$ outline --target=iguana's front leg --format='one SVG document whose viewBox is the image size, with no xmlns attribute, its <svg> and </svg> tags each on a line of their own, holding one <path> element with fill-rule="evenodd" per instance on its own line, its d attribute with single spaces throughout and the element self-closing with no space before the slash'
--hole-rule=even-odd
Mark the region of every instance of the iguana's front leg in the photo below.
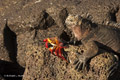
<svg viewBox="0 0 120 80">
<path fill-rule="evenodd" d="M 88 60 L 89 60 L 93 57 L 98 53 L 98 47 L 94 41 L 88 41 L 86 44 L 83 40 L 82 42 L 83 44 L 86 48 L 87 49 L 82 55 L 78 54 L 77 55 L 78 59 L 74 62 L 74 65 L 76 65 L 75 69 L 79 71 L 83 69 L 85 69 L 86 65 L 89 65 L 87 64 Z"/>
</svg>

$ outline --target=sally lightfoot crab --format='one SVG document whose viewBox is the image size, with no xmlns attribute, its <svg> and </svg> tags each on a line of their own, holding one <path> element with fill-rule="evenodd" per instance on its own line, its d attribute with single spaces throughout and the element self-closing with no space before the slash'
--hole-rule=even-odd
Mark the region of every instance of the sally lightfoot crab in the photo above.
<svg viewBox="0 0 120 80">
<path fill-rule="evenodd" d="M 48 38 L 43 40 L 44 43 L 45 41 L 45 47 L 49 49 L 49 50 L 53 55 L 57 56 L 62 59 L 66 61 L 67 62 L 68 62 L 63 55 L 63 49 L 68 47 L 63 46 L 63 43 L 56 37 L 52 37 L 54 38 Z"/>
</svg>

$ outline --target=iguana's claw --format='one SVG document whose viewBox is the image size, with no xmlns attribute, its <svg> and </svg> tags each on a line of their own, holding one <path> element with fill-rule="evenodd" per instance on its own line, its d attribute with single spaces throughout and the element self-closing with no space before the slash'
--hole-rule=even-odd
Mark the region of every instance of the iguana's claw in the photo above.
<svg viewBox="0 0 120 80">
<path fill-rule="evenodd" d="M 110 77 L 117 71 L 118 67 L 118 63 L 116 62 L 112 65 L 111 66 L 108 71 L 107 79 L 109 79 L 109 77 Z"/>
<path fill-rule="evenodd" d="M 73 65 L 77 64 L 79 60 L 78 59 L 74 61 Z"/>
<path fill-rule="evenodd" d="M 119 61 L 119 59 L 117 55 L 114 55 L 116 60 L 116 61 L 113 65 L 112 64 L 108 70 L 107 80 L 108 78 L 109 80 L 110 76 L 111 76 L 115 73 L 120 65 L 118 61 Z"/>
<path fill-rule="evenodd" d="M 84 70 L 87 64 L 86 64 L 88 60 L 88 59 L 84 57 L 85 56 L 78 54 L 80 55 L 77 60 L 74 61 L 73 65 L 75 65 L 75 71 L 76 69 L 79 73 L 80 70 Z"/>
</svg>

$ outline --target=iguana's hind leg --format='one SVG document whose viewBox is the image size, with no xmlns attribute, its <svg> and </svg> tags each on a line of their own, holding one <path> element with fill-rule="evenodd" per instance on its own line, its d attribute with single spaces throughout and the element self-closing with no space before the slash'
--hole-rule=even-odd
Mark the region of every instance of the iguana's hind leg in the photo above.
<svg viewBox="0 0 120 80">
<path fill-rule="evenodd" d="M 120 65 L 118 56 L 116 55 L 114 55 L 115 59 L 116 59 L 114 64 L 110 66 L 109 70 L 108 68 L 108 72 L 107 79 L 108 79 L 115 73 Z"/>
<path fill-rule="evenodd" d="M 93 57 L 98 53 L 98 47 L 94 41 L 89 41 L 86 43 L 82 42 L 83 44 L 86 48 L 87 49 L 82 55 L 78 54 L 77 55 L 78 59 L 74 62 L 74 65 L 76 65 L 75 69 L 78 71 L 83 70 L 81 69 L 85 69 L 85 68 L 88 64 L 87 65 L 88 60 L 89 60 Z"/>
</svg>

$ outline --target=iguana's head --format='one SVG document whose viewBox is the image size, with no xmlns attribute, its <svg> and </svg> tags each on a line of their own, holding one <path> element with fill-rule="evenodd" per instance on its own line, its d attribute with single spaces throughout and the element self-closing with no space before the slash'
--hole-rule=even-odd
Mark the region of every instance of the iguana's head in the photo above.
<svg viewBox="0 0 120 80">
<path fill-rule="evenodd" d="M 69 15 L 66 19 L 65 23 L 66 23 L 67 28 L 71 29 L 75 37 L 79 40 L 80 40 L 87 36 L 89 33 L 91 29 L 91 22 L 88 20 L 83 18 L 78 15 Z"/>
</svg>

